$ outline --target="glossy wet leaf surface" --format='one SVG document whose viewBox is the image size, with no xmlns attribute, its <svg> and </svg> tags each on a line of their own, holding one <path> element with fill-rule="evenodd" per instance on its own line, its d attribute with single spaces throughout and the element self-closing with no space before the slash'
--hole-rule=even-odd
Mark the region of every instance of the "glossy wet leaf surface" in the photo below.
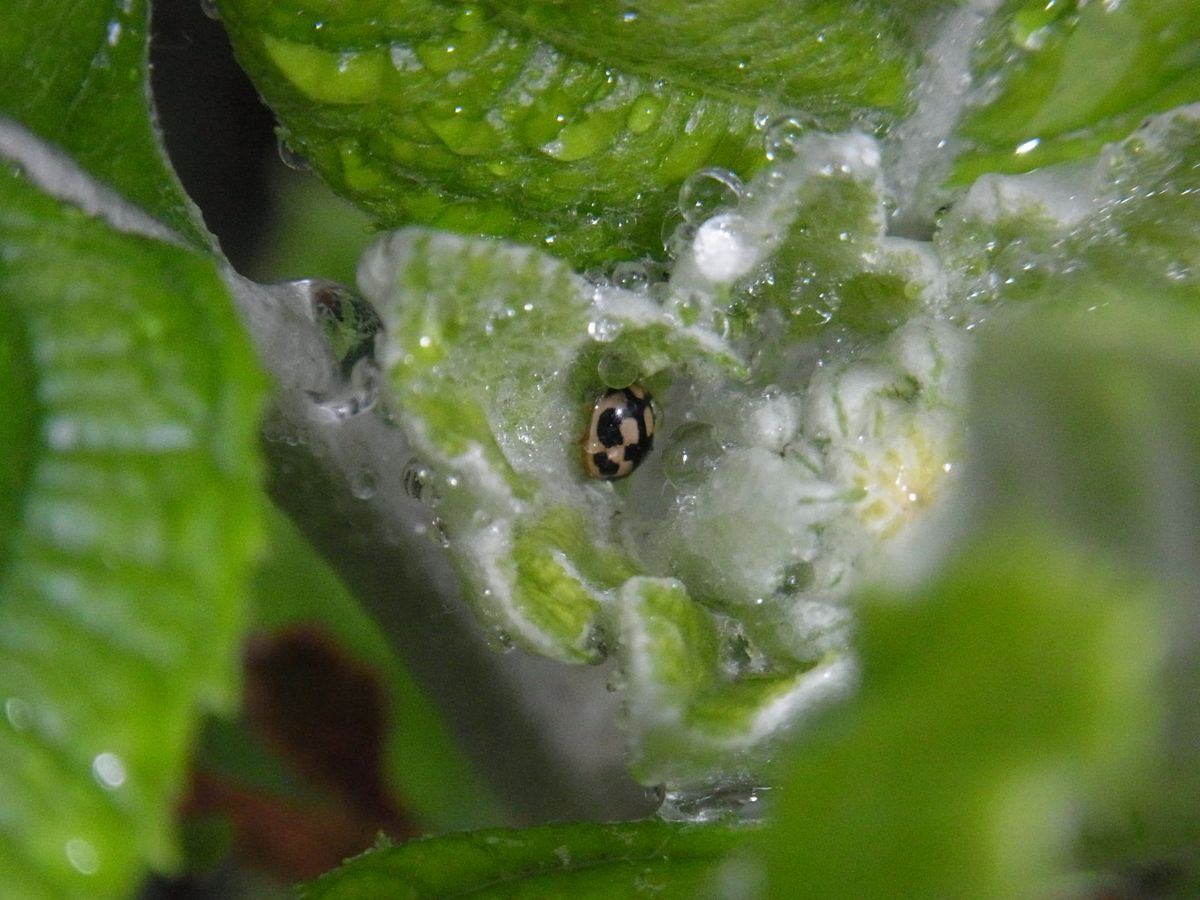
<svg viewBox="0 0 1200 900">
<path fill-rule="evenodd" d="M 976 56 L 976 78 L 981 85 L 979 106 L 967 112 L 957 131 L 970 145 L 957 161 L 954 179 L 962 185 L 985 171 L 1020 172 L 1061 161 L 1090 157 L 1108 142 L 1124 137 L 1149 115 L 1200 100 L 1200 5 L 1193 0 L 1137 0 L 1119 3 L 1030 2 L 1007 2 L 991 25 L 992 33 Z"/>
<path fill-rule="evenodd" d="M 41 193 L 9 168 L 0 171 L 0 295 L 5 310 L 0 370 L 15 416 L 6 419 L 5 501 L 0 526 L 0 755 L 7 761 L 0 772 L 0 879 L 16 897 L 116 896 L 129 891 L 143 865 L 170 866 L 174 858 L 170 803 L 177 793 L 200 708 L 227 709 L 235 695 L 236 646 L 243 623 L 246 582 L 258 543 L 256 423 L 263 383 L 213 264 L 187 249 L 121 232 Z"/>
<path fill-rule="evenodd" d="M 0 34 L 0 113 L 17 119 L 43 139 L 64 149 L 94 176 L 178 232 L 197 247 L 210 247 L 211 240 L 160 146 L 148 102 L 147 35 L 150 0 L 64 0 L 48 4 L 32 0 L 13 0 L 4 7 L 5 26 Z"/>
<path fill-rule="evenodd" d="M 415 841 L 401 846 L 375 848 L 300 890 L 305 900 L 344 900 L 384 896 L 411 898 L 439 896 L 472 896 L 484 898 L 621 897 L 691 898 L 704 895 L 726 854 L 741 844 L 748 830 L 717 825 L 701 827 L 656 821 L 626 823 L 549 825 L 520 831 L 498 830 L 446 836 Z"/>
<path fill-rule="evenodd" d="M 747 178 L 767 161 L 765 137 L 771 119 L 799 108 L 844 128 L 853 113 L 869 112 L 885 122 L 907 108 L 909 79 L 917 61 L 914 28 L 926 6 L 902 13 L 884 3 L 775 5 L 714 2 L 703 4 L 456 4 L 434 0 L 394 0 L 352 8 L 315 1 L 299 7 L 262 0 L 226 0 L 219 5 L 240 59 L 280 117 L 285 140 L 329 181 L 389 227 L 416 222 L 468 232 L 513 237 L 582 263 L 662 254 L 662 223 L 687 176 L 703 166 L 719 166 Z"/>
</svg>

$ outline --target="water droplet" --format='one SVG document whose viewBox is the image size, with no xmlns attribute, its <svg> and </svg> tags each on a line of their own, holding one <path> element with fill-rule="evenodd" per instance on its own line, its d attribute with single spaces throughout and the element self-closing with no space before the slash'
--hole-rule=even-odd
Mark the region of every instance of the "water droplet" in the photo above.
<svg viewBox="0 0 1200 900">
<path fill-rule="evenodd" d="M 378 399 L 380 376 L 375 357 L 376 339 L 382 328 L 381 320 L 372 305 L 341 284 L 318 279 L 310 279 L 293 283 L 293 287 L 308 297 L 314 320 L 323 332 L 337 367 L 333 377 L 334 387 L 309 392 L 311 397 L 338 418 L 359 414 L 373 408 Z"/>
<path fill-rule="evenodd" d="M 200 7 L 204 15 L 210 19 L 216 21 L 220 21 L 221 17 L 218 0 L 200 0 Z"/>
<path fill-rule="evenodd" d="M 1052 29 L 1045 27 L 1015 34 L 1014 39 L 1023 50 L 1034 51 L 1041 49 L 1046 43 L 1052 34 Z"/>
<path fill-rule="evenodd" d="M 694 241 L 697 228 L 695 224 L 683 221 L 680 211 L 676 210 L 664 218 L 662 229 L 662 240 L 665 252 L 673 259 L 681 256 L 690 250 Z"/>
<path fill-rule="evenodd" d="M 1165 276 L 1172 281 L 1182 281 L 1187 280 L 1190 274 L 1190 269 L 1186 263 L 1178 261 L 1172 261 L 1167 264 L 1165 271 Z"/>
<path fill-rule="evenodd" d="M 373 354 L 375 338 L 382 329 L 382 322 L 371 304 L 346 287 L 335 282 L 312 279 L 299 285 L 310 290 L 314 317 L 332 343 L 334 350 L 346 373 L 355 361 L 367 355 Z"/>
<path fill-rule="evenodd" d="M 687 222 L 697 225 L 710 217 L 719 210 L 734 207 L 739 203 L 744 193 L 743 183 L 737 175 L 726 169 L 711 167 L 698 170 L 687 177 L 681 185 L 678 204 L 680 211 Z"/>
<path fill-rule="evenodd" d="M 613 269 L 611 281 L 614 285 L 622 289 L 632 291 L 644 291 L 650 282 L 651 276 L 648 268 L 643 262 L 619 262 Z"/>
<path fill-rule="evenodd" d="M 378 487 L 378 478 L 374 469 L 368 465 L 362 465 L 350 476 L 350 490 L 355 497 L 362 500 L 367 500 L 374 496 Z"/>
<path fill-rule="evenodd" d="M 764 151 L 768 160 L 776 162 L 785 161 L 796 158 L 803 136 L 812 129 L 811 124 L 799 116 L 793 114 L 776 117 L 768 122 L 764 129 Z"/>
<path fill-rule="evenodd" d="M 464 33 L 468 33 L 473 31 L 484 25 L 484 17 L 482 9 L 476 6 L 468 4 L 464 6 L 462 10 L 453 22 L 454 29 Z"/>
<path fill-rule="evenodd" d="M 497 648 L 503 652 L 507 652 L 515 649 L 515 643 L 509 633 L 502 629 L 496 629 L 493 633 L 493 638 Z"/>
<path fill-rule="evenodd" d="M 414 499 L 421 500 L 427 486 L 431 481 L 432 473 L 420 460 L 414 457 L 408 461 L 402 474 L 402 482 L 405 492 Z"/>
<path fill-rule="evenodd" d="M 605 386 L 614 389 L 621 389 L 627 387 L 637 379 L 640 373 L 635 363 L 627 357 L 619 353 L 605 353 L 597 362 L 597 373 Z"/>
<path fill-rule="evenodd" d="M 261 431 L 261 435 L 263 440 L 268 443 L 278 443 L 282 441 L 283 431 L 285 424 L 283 420 L 278 418 L 269 418 L 262 424 Z"/>
<path fill-rule="evenodd" d="M 690 326 L 699 322 L 707 306 L 704 298 L 697 294 L 689 294 L 685 295 L 675 295 L 672 305 L 675 314 L 681 323 L 686 326 Z"/>
<path fill-rule="evenodd" d="M 764 793 L 769 789 L 746 784 L 735 784 L 706 788 L 666 790 L 663 802 L 658 811 L 659 818 L 668 821 L 679 821 L 700 824 L 733 817 L 747 821 L 762 819 L 766 811 L 761 800 Z"/>
<path fill-rule="evenodd" d="M 312 395 L 317 402 L 337 419 L 343 419 L 369 411 L 375 407 L 380 395 L 380 368 L 373 358 L 362 358 L 355 363 L 341 390 L 329 395 Z"/>
<path fill-rule="evenodd" d="M 631 105 L 626 120 L 626 126 L 633 134 L 641 134 L 647 131 L 657 123 L 661 114 L 663 102 L 651 94 L 643 94 L 636 98 Z"/>
<path fill-rule="evenodd" d="M 278 134 L 277 139 L 277 149 L 280 160 L 290 169 L 299 172 L 310 172 L 313 168 L 307 159 L 287 143 L 283 134 Z"/>
<path fill-rule="evenodd" d="M 710 471 L 717 466 L 723 450 L 715 437 L 712 426 L 706 423 L 693 422 L 682 425 L 674 430 L 668 439 L 667 446 L 663 454 L 663 470 L 667 479 L 678 487 L 692 487 L 702 482 Z"/>
<path fill-rule="evenodd" d="M 607 342 L 612 340 L 620 332 L 621 328 L 620 323 L 614 320 L 603 317 L 589 322 L 587 330 L 590 337 L 601 342 Z"/>
<path fill-rule="evenodd" d="M 95 847 L 89 842 L 81 838 L 72 838 L 66 842 L 64 849 L 68 861 L 75 870 L 85 875 L 95 874 L 99 868 L 99 858 Z"/>
<path fill-rule="evenodd" d="M 815 582 L 815 569 L 812 563 L 808 561 L 801 561 L 788 565 L 783 571 L 778 592 L 787 595 L 792 595 L 810 589 Z"/>
<path fill-rule="evenodd" d="M 451 542 L 445 526 L 444 520 L 440 517 L 435 517 L 432 523 L 431 533 L 434 539 L 441 547 L 445 549 L 451 547 Z"/>
<path fill-rule="evenodd" d="M 582 271 L 581 276 L 587 281 L 589 285 L 601 287 L 609 286 L 608 276 L 605 270 L 598 267 L 591 267 Z"/>
<path fill-rule="evenodd" d="M 24 731 L 32 725 L 32 710 L 26 701 L 17 697 L 8 697 L 5 702 L 4 707 L 5 715 L 10 725 L 17 731 Z"/>
<path fill-rule="evenodd" d="M 1057 0 L 1034 0 L 1017 9 L 1009 24 L 1009 34 L 1015 44 L 1025 50 L 1037 50 L 1054 34 L 1056 21 L 1074 9 L 1075 4 Z"/>
<path fill-rule="evenodd" d="M 607 634 L 604 628 L 596 624 L 589 630 L 586 641 L 587 647 L 595 651 L 600 658 L 607 658 L 610 652 Z"/>
<path fill-rule="evenodd" d="M 266 442 L 280 444 L 291 447 L 299 446 L 307 442 L 307 432 L 296 423 L 278 416 L 266 420 L 262 427 L 262 437 Z"/>
<path fill-rule="evenodd" d="M 648 290 L 648 297 L 655 303 L 661 306 L 668 300 L 671 295 L 671 290 L 668 282 L 656 282 L 651 284 Z"/>
<path fill-rule="evenodd" d="M 92 770 L 93 776 L 100 785 L 106 789 L 113 790 L 121 787 L 126 781 L 127 773 L 124 761 L 117 754 L 110 752 L 103 752 L 94 757 L 92 764 Z"/>
<path fill-rule="evenodd" d="M 1035 137 L 1021 143 L 1014 149 L 1014 154 L 1018 156 L 1023 156 L 1033 151 L 1039 146 L 1041 142 L 1040 138 Z"/>
</svg>

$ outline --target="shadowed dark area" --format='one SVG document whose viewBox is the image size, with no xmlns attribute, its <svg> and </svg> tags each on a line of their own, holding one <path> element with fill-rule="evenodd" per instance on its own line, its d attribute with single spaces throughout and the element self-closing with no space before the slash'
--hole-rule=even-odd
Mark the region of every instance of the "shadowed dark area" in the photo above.
<svg viewBox="0 0 1200 900">
<path fill-rule="evenodd" d="M 216 235 L 227 257 L 239 271 L 244 271 L 257 250 L 264 223 L 269 218 L 267 178 L 271 164 L 283 165 L 277 160 L 273 117 L 235 60 L 223 27 L 205 15 L 198 0 L 153 3 L 150 51 L 151 81 L 157 117 L 169 157 L 190 197 L 199 205 L 209 230 Z"/>
</svg>

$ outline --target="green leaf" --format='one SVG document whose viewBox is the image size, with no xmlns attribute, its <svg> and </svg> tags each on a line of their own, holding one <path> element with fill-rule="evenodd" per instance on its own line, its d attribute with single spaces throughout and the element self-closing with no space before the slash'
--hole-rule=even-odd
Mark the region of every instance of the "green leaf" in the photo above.
<svg viewBox="0 0 1200 900">
<path fill-rule="evenodd" d="M 49 4 L 33 0 L 13 0 L 5 8 L 5 26 L 0 35 L 0 112 L 12 116 L 44 140 L 58 145 L 98 179 L 202 249 L 212 247 L 212 239 L 165 157 L 150 110 L 148 68 L 149 0 L 58 0 Z"/>
<path fill-rule="evenodd" d="M 930 585 L 868 598 L 858 622 L 863 674 L 861 695 L 800 748 L 768 855 L 771 886 L 789 885 L 794 896 L 915 897 L 1036 897 L 1087 878 L 1071 869 L 1081 861 L 1099 873 L 1160 868 L 1186 896 L 1200 881 L 1195 861 L 1200 671 L 1195 609 L 1200 570 L 1190 549 L 1200 540 L 1200 417 L 1190 399 L 1200 387 L 1200 291 L 1192 284 L 1189 304 L 1160 293 L 1152 278 L 1143 284 L 1094 285 L 1106 302 L 1092 308 L 1055 300 L 1060 286 L 1047 282 L 1041 302 L 1007 323 L 994 323 L 979 347 L 964 498 L 946 529 L 964 536 Z"/>
<path fill-rule="evenodd" d="M 29 340 L 22 322 L 16 316 L 4 315 L 0 317 L 0 381 L 6 393 L 6 411 L 0 418 L 0 445 L 6 449 L 0 456 L 0 571 L 4 570 L 13 545 L 37 452 L 37 427 L 42 414 L 37 393 L 37 381 Z"/>
<path fill-rule="evenodd" d="M 687 237 L 668 281 L 649 265 L 618 266 L 612 280 L 576 277 L 563 262 L 529 248 L 408 228 L 379 239 L 360 265 L 359 283 L 384 320 L 381 360 L 391 386 L 394 418 L 420 459 L 412 469 L 431 508 L 433 523 L 465 578 L 467 598 L 499 642 L 571 662 L 597 662 L 610 652 L 620 658 L 630 699 L 627 723 L 638 777 L 648 782 L 707 783 L 736 766 L 755 772 L 778 737 L 852 679 L 846 652 L 852 615 L 844 603 L 853 573 L 934 499 L 957 452 L 960 427 L 957 381 L 966 360 L 965 339 L 956 326 L 935 318 L 942 282 L 929 249 L 883 235 L 879 149 L 871 138 L 852 134 L 800 140 L 794 156 L 761 173 L 737 207 L 719 207 Z M 634 380 L 664 401 L 656 420 L 656 451 L 630 479 L 602 484 L 586 476 L 579 448 L 591 408 L 604 389 Z M 784 339 L 813 327 L 781 325 L 800 291 L 849 307 L 842 333 L 855 329 L 853 345 L 823 355 L 820 367 Z M 654 574 L 683 580 L 671 615 L 641 603 L 635 576 Z M 677 684 L 668 660 L 689 657 L 705 674 L 705 684 Z M 715 629 L 738 635 L 716 647 L 702 636 Z M 821 265 L 816 275 L 802 268 L 809 255 Z M 677 640 L 659 633 L 653 622 L 678 631 Z"/>
<path fill-rule="evenodd" d="M 694 898 L 714 889 L 714 877 L 726 854 L 741 845 L 749 830 L 718 825 L 698 826 L 652 821 L 626 823 L 550 825 L 520 831 L 496 830 L 417 840 L 398 847 L 383 846 L 370 851 L 300 889 L 304 900 L 348 900 L 377 897 L 412 898 L 458 896 L 548 898 L 556 897 L 597 898 L 651 896 L 658 898 Z"/>
<path fill-rule="evenodd" d="M 911 26 L 940 3 L 912 3 L 903 8 L 870 2 L 851 9 L 840 3 L 804 2 L 783 6 L 763 0 L 685 2 L 681 0 L 620 2 L 616 0 L 552 2 L 524 0 L 499 4 L 505 21 L 586 57 L 599 57 L 631 71 L 669 77 L 690 88 L 721 96 L 778 100 L 780 106 L 817 116 L 867 107 L 902 111 L 906 104 L 907 79 L 913 56 Z"/>
<path fill-rule="evenodd" d="M 1195 598 L 1200 586 L 1200 567 L 1191 549 L 1200 539 L 1200 495 L 1194 475 L 1200 465 L 1200 416 L 1187 398 L 1200 387 L 1200 370 L 1194 350 L 1200 340 L 1200 290 L 1192 285 L 1190 305 L 1168 304 L 1152 283 L 1140 293 L 1124 286 L 1124 302 L 1087 314 L 1061 312 L 1004 332 L 992 341 L 979 372 L 978 402 L 990 415 L 978 424 L 981 470 L 976 496 L 981 514 L 1008 504 L 1034 510 L 1061 533 L 1125 570 L 1155 581 L 1162 593 L 1158 683 L 1142 703 L 1162 708 L 1169 736 L 1150 769 L 1155 778 L 1132 797 L 1119 795 L 1123 816 L 1092 824 L 1087 858 L 1096 866 L 1167 865 L 1194 891 L 1200 876 L 1194 855 L 1200 792 L 1200 718 L 1194 700 L 1200 690 L 1200 642 L 1196 635 Z M 1132 633 L 1129 647 L 1118 651 L 1123 661 L 1138 653 Z"/>
<path fill-rule="evenodd" d="M 747 657 L 740 672 L 728 663 L 738 655 L 727 646 L 747 644 L 732 621 L 716 615 L 690 599 L 682 583 L 674 579 L 635 577 L 625 582 L 620 595 L 619 620 L 620 665 L 626 691 L 624 726 L 630 740 L 630 767 L 641 783 L 695 786 L 736 782 L 762 776 L 772 755 L 805 715 L 846 695 L 852 666 L 845 657 L 832 653 L 818 665 L 794 666 L 777 672 L 753 667 Z"/>
<path fill-rule="evenodd" d="M 904 14 L 880 2 L 787 4 L 709 2 L 702 4 L 460 4 L 436 0 L 386 0 L 353 6 L 317 0 L 300 5 L 266 0 L 224 0 L 219 6 L 240 60 L 281 119 L 283 136 L 328 182 L 390 226 L 419 223 L 534 243 L 577 262 L 662 255 L 662 223 L 687 176 L 704 166 L 719 166 L 746 178 L 767 161 L 763 128 L 772 115 L 799 108 L 846 125 L 850 114 L 870 109 L 887 118 L 904 109 L 916 55 L 912 24 L 933 1 Z"/>
<path fill-rule="evenodd" d="M 859 133 L 809 134 L 790 133 L 786 150 L 779 149 L 774 164 L 763 170 L 743 189 L 741 197 L 716 209 L 695 208 L 690 218 L 707 213 L 706 220 L 678 230 L 675 243 L 684 243 L 671 276 L 674 285 L 695 278 L 699 289 L 729 282 L 732 295 L 728 313 L 734 328 L 768 346 L 772 352 L 761 355 L 756 377 L 764 383 L 788 379 L 785 365 L 774 371 L 764 358 L 785 356 L 787 347 L 834 329 L 848 328 L 857 337 L 880 338 L 932 303 L 928 255 L 919 243 L 887 236 L 882 157 L 877 141 Z M 712 188 L 715 182 L 700 172 L 691 181 Z M 690 246 L 679 238 L 691 236 Z"/>
<path fill-rule="evenodd" d="M 437 475 L 428 493 L 437 497 L 437 514 L 471 587 L 469 598 L 486 621 L 522 644 L 574 660 L 590 657 L 588 634 L 597 601 L 585 590 L 546 604 L 545 586 L 561 568 L 538 558 L 537 548 L 512 530 L 518 517 L 532 524 L 526 505 L 537 497 L 538 485 L 570 470 L 566 450 L 550 437 L 563 429 L 563 419 L 575 415 L 565 379 L 576 347 L 586 338 L 587 304 L 576 278 L 564 264 L 537 251 L 413 229 L 382 239 L 364 260 L 359 280 L 384 319 L 386 342 L 382 359 L 415 450 Z M 519 389 L 529 377 L 543 381 L 550 397 Z M 557 534 L 561 529 L 541 529 L 537 535 Z"/>
<path fill-rule="evenodd" d="M 957 161 L 951 180 L 962 186 L 985 172 L 1023 172 L 1058 162 L 1094 155 L 1105 143 L 1126 137 L 1146 116 L 1200 100 L 1200 5 L 1194 0 L 1136 0 L 1118 3 L 1043 2 L 1039 0 L 1011 0 L 991 24 L 993 31 L 975 65 L 974 81 L 984 86 L 985 101 L 966 115 L 957 131 L 969 144 Z"/>
<path fill-rule="evenodd" d="M 976 382 L 975 408 L 990 411 L 977 422 L 975 440 L 982 472 L 976 487 L 992 505 L 1027 505 L 1036 508 L 1064 533 L 1162 578 L 1176 572 L 1200 583 L 1200 573 L 1191 554 L 1180 554 L 1177 549 L 1200 539 L 1199 495 L 1192 475 L 1200 464 L 1200 417 L 1187 399 L 1200 385 L 1200 369 L 1194 351 L 1200 340 L 1200 290 L 1193 289 L 1191 309 L 1172 309 L 1150 291 L 1135 293 L 1126 287 L 1124 303 L 1091 312 L 1065 311 L 1039 316 L 997 335 L 984 350 Z"/>
<path fill-rule="evenodd" d="M 126 897 L 145 866 L 170 867 L 174 861 L 172 811 L 200 710 L 227 709 L 237 693 L 236 665 L 246 584 L 259 543 L 260 500 L 256 426 L 264 383 L 213 263 L 184 248 L 126 232 L 40 193 L 11 166 L 0 168 L 0 301 L 4 308 L 0 369 L 5 397 L 5 499 L 0 508 L 0 758 L 0 880 L 14 897 Z"/>
<path fill-rule="evenodd" d="M 799 749 L 766 849 L 768 896 L 883 898 L 1001 898 L 1049 896 L 1062 886 L 1081 815 L 1106 812 L 1144 776 L 1161 727 L 1154 686 L 1159 621 L 1146 586 L 1095 555 L 1074 549 L 1032 518 L 1010 518 L 966 545 L 937 580 L 914 597 L 877 596 L 861 611 L 861 694 Z"/>
<path fill-rule="evenodd" d="M 391 384 L 399 422 L 421 460 L 423 493 L 432 503 L 438 525 L 468 585 L 467 598 L 499 639 L 570 662 L 601 659 L 603 613 L 622 581 L 639 570 L 608 514 L 617 502 L 616 488 L 585 477 L 579 443 L 594 403 L 607 387 L 600 373 L 616 355 L 632 376 L 649 382 L 664 369 L 738 369 L 738 360 L 712 333 L 678 325 L 664 308 L 633 292 L 587 284 L 559 260 L 531 248 L 410 228 L 382 237 L 365 256 L 358 276 L 366 296 L 377 306 L 385 326 L 381 360 Z"/>
<path fill-rule="evenodd" d="M 1107 146 L 1097 159 L 1085 164 L 1064 165 L 1017 176 L 988 175 L 980 178 L 944 218 L 934 243 L 956 283 L 954 293 L 975 303 L 1016 300 L 1025 303 L 1054 302 L 1099 308 L 1127 297 L 1168 297 L 1191 306 L 1200 280 L 1200 259 L 1197 255 L 1200 227 L 1200 107 L 1189 106 L 1147 119 L 1127 140 Z"/>
</svg>

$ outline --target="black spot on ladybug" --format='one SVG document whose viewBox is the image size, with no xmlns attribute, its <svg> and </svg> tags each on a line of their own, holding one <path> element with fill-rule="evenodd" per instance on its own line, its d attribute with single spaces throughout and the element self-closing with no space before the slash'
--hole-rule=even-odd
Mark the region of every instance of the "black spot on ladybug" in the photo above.
<svg viewBox="0 0 1200 900">
<path fill-rule="evenodd" d="M 610 479 L 624 477 L 632 472 L 652 449 L 655 424 L 654 411 L 650 395 L 637 383 L 626 388 L 606 391 L 595 404 L 588 431 L 583 440 L 585 470 L 592 478 Z"/>
<path fill-rule="evenodd" d="M 611 478 L 616 476 L 619 470 L 619 465 L 610 458 L 607 452 L 599 452 L 592 454 L 592 465 L 596 473 L 599 473 L 598 477 L 607 478 Z"/>
<path fill-rule="evenodd" d="M 603 410 L 597 419 L 595 434 L 597 440 L 605 447 L 614 447 L 623 444 L 623 439 L 620 428 L 622 421 L 617 409 L 611 407 Z"/>
</svg>

